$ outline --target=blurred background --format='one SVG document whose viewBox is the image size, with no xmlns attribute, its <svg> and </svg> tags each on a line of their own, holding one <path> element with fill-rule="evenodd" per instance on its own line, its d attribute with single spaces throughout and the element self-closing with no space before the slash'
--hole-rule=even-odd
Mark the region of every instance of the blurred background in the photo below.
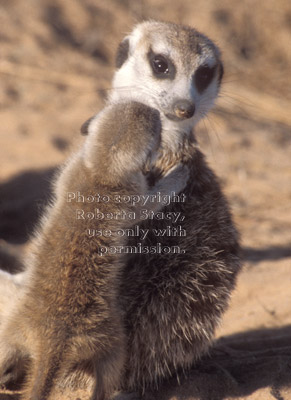
<svg viewBox="0 0 291 400">
<path fill-rule="evenodd" d="M 216 108 L 198 127 L 197 136 L 211 166 L 216 172 L 230 201 L 235 220 L 241 233 L 245 266 L 229 309 L 217 336 L 241 335 L 241 344 L 256 340 L 257 349 L 275 346 L 273 362 L 264 371 L 278 370 L 290 373 L 291 357 L 290 344 L 287 352 L 289 356 L 287 364 L 276 350 L 282 347 L 282 337 L 291 339 L 291 72 L 291 0 L 180 0 L 172 1 L 158 0 L 0 0 L 0 216 L 0 267 L 14 271 L 20 268 L 18 259 L 26 250 L 29 237 L 50 192 L 50 181 L 55 169 L 82 140 L 79 129 L 83 122 L 103 107 L 114 70 L 114 58 L 117 45 L 136 23 L 148 18 L 165 20 L 191 25 L 207 35 L 221 48 L 225 69 L 225 76 Z M 282 378 L 277 376 L 257 384 L 247 399 L 291 399 L 291 392 L 273 385 Z M 254 338 L 250 332 L 259 332 Z"/>
</svg>

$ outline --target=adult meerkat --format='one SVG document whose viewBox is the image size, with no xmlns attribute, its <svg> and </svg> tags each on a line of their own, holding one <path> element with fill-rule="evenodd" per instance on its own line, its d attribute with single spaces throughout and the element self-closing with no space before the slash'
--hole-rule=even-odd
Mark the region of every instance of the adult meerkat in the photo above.
<svg viewBox="0 0 291 400">
<path fill-rule="evenodd" d="M 125 315 L 124 320 L 127 338 L 126 369 L 122 383 L 125 390 L 143 390 L 147 387 L 156 387 L 161 380 L 188 368 L 209 348 L 216 328 L 226 307 L 240 267 L 238 235 L 232 221 L 228 205 L 215 174 L 207 165 L 193 134 L 193 127 L 212 107 L 218 94 L 223 73 L 223 67 L 219 50 L 211 40 L 192 28 L 171 23 L 149 21 L 140 24 L 123 40 L 118 49 L 116 61 L 116 68 L 110 100 L 135 99 L 160 111 L 162 123 L 161 144 L 154 167 L 143 170 L 152 185 L 171 168 L 181 162 L 188 166 L 190 177 L 187 185 L 183 192 L 186 196 L 186 202 L 174 202 L 164 207 L 163 211 L 179 212 L 182 217 L 177 223 L 166 219 L 146 220 L 142 225 L 143 229 L 151 228 L 142 245 L 158 242 L 163 246 L 178 245 L 182 251 L 176 254 L 134 254 L 122 270 L 120 293 L 121 302 Z M 130 245 L 136 245 L 136 238 L 129 238 Z"/>
<path fill-rule="evenodd" d="M 56 181 L 55 190 L 55 199 L 45 215 L 34 243 L 34 253 L 27 266 L 26 279 L 21 294 L 1 326 L 0 335 L 0 377 L 9 378 L 9 374 L 19 373 L 25 362 L 29 362 L 26 385 L 22 400 L 41 400 L 52 399 L 56 383 L 71 372 L 85 371 L 94 377 L 92 400 L 102 400 L 108 397 L 119 383 L 120 375 L 124 360 L 125 345 L 121 312 L 117 299 L 117 294 L 120 269 L 124 262 L 124 254 L 113 251 L 97 253 L 96 249 L 109 247 L 114 249 L 122 247 L 126 241 L 126 236 L 120 236 L 117 232 L 138 222 L 142 204 L 138 202 L 114 202 L 115 196 L 137 196 L 151 194 L 154 200 L 150 204 L 152 211 L 158 210 L 161 205 L 155 198 L 155 193 L 170 196 L 173 189 L 179 191 L 184 187 L 188 176 L 186 167 L 175 168 L 150 189 L 142 172 L 144 165 L 156 153 L 160 140 L 161 125 L 158 111 L 137 102 L 124 102 L 107 106 L 89 125 L 89 134 L 81 151 L 71 158 Z M 98 212 L 108 216 L 96 221 L 92 216 L 96 206 L 91 200 L 96 194 L 109 200 L 98 203 Z M 80 193 L 87 200 L 81 204 L 67 197 L 68 193 Z M 90 238 L 87 231 L 97 229 L 104 233 Z M 132 218 L 120 217 L 130 211 Z M 78 218 L 85 213 L 86 217 Z"/>
</svg>

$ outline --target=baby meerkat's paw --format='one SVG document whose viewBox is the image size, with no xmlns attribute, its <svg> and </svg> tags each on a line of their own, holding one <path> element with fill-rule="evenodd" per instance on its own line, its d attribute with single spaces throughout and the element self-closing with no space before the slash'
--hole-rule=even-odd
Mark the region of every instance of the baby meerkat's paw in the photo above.
<svg viewBox="0 0 291 400">
<path fill-rule="evenodd" d="M 154 195 L 159 192 L 163 196 L 170 196 L 170 198 L 175 195 L 183 191 L 187 185 L 188 180 L 190 175 L 188 166 L 181 163 L 179 163 L 168 171 L 166 175 L 159 180 L 149 191 L 147 194 Z M 156 203 L 152 202 L 152 211 L 158 211 L 161 207 L 161 203 Z"/>
<path fill-rule="evenodd" d="M 184 190 L 187 185 L 190 175 L 189 169 L 187 165 L 180 163 L 168 170 L 167 172 L 161 180 L 163 184 L 171 188 L 171 190 L 177 193 L 178 193 Z"/>
</svg>

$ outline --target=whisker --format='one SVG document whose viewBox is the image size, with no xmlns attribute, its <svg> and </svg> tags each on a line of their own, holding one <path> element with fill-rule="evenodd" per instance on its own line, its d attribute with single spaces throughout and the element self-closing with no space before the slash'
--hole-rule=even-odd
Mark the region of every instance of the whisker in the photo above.
<svg viewBox="0 0 291 400">
<path fill-rule="evenodd" d="M 218 147 L 222 150 L 223 154 L 227 153 L 224 146 L 217 129 L 217 121 L 214 122 L 210 115 L 206 113 L 204 120 L 206 125 L 206 123 L 207 123 L 211 130 L 211 133 L 215 134 L 213 135 L 209 134 L 210 140 L 210 147 L 212 156 L 215 161 L 217 161 L 217 147 Z M 214 151 L 214 144 L 213 140 L 215 137 L 216 146 Z"/>
<path fill-rule="evenodd" d="M 229 92 L 225 91 L 221 91 L 221 92 L 218 97 L 223 100 L 227 100 L 231 99 L 232 100 L 236 103 L 240 103 L 243 104 L 248 107 L 255 107 L 256 105 L 249 99 L 237 93 Z"/>
</svg>

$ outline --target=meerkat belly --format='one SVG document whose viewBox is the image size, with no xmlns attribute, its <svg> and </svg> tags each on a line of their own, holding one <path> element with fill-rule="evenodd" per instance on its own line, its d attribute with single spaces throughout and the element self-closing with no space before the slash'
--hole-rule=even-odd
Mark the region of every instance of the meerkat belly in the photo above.
<svg viewBox="0 0 291 400">
<path fill-rule="evenodd" d="M 121 290 L 122 305 L 125 312 L 125 324 L 128 336 L 128 359 L 126 377 L 127 388 L 137 388 L 157 385 L 161 379 L 174 373 L 180 368 L 187 368 L 205 352 L 211 341 L 216 326 L 226 306 L 230 291 L 233 287 L 236 273 L 239 269 L 238 248 L 236 237 L 226 202 L 215 179 L 207 190 L 201 190 L 202 181 L 187 188 L 185 203 L 173 203 L 161 209 L 163 214 L 174 213 L 180 216 L 176 221 L 164 218 L 144 221 L 139 227 L 148 233 L 142 241 L 140 237 L 129 237 L 128 243 L 131 249 L 129 260 L 123 271 Z M 135 253 L 132 249 L 142 249 Z"/>
</svg>

